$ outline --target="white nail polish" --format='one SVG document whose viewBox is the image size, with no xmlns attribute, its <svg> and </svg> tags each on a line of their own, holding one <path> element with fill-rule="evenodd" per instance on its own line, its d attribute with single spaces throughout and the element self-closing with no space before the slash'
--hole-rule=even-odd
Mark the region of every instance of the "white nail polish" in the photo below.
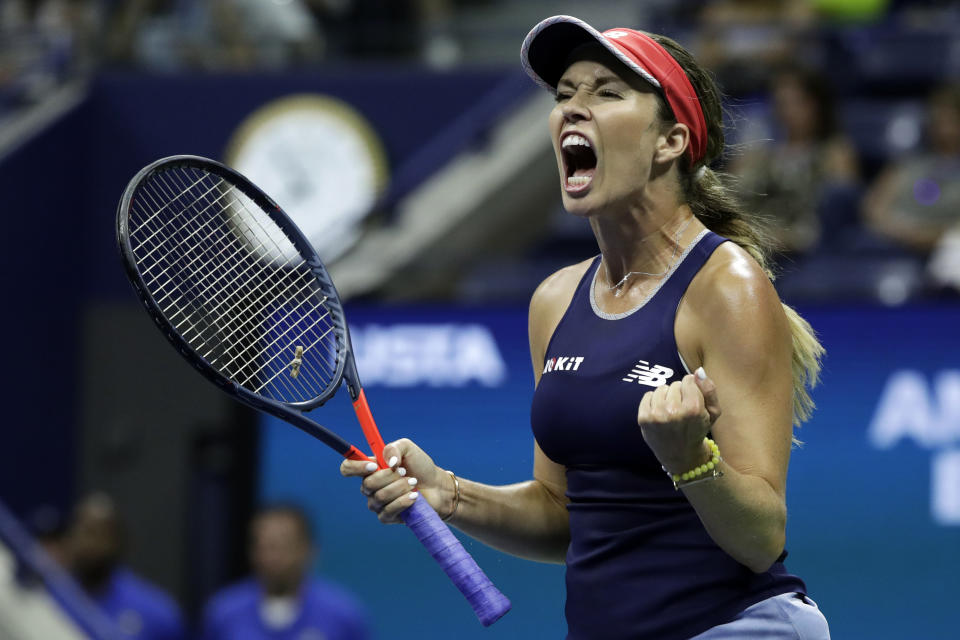
<svg viewBox="0 0 960 640">
<path fill-rule="evenodd" d="M 697 377 L 701 380 L 706 380 L 707 376 L 703 367 L 702 366 L 697 369 L 695 373 Z"/>
<path fill-rule="evenodd" d="M 374 462 L 370 462 L 366 464 L 365 470 L 368 472 L 372 472 L 377 470 L 377 464 L 373 463 Z"/>
<path fill-rule="evenodd" d="M 405 476 L 407 472 L 405 468 L 403 467 L 398 467 L 397 472 L 401 477 Z"/>
<path fill-rule="evenodd" d="M 408 484 L 411 486 L 415 486 L 418 482 L 417 478 L 412 477 L 407 479 Z"/>
<path fill-rule="evenodd" d="M 397 456 L 392 456 L 388 462 L 388 467 L 392 468 L 393 467 L 397 464 L 398 460 Z"/>
<path fill-rule="evenodd" d="M 408 494 L 408 499 L 412 501 L 417 499 L 417 498 L 419 494 L 416 492 L 412 492 Z"/>
</svg>

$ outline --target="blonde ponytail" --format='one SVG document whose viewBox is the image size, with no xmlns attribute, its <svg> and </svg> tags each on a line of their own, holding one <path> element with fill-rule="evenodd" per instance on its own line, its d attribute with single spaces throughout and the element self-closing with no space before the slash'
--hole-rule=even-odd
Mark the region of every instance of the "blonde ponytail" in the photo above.
<svg viewBox="0 0 960 640">
<path fill-rule="evenodd" d="M 670 53 L 685 71 L 700 100 L 708 131 L 706 156 L 694 166 L 689 166 L 685 158 L 681 162 L 680 170 L 684 199 L 698 219 L 709 229 L 737 244 L 753 257 L 772 281 L 776 276 L 771 258 L 774 246 L 773 238 L 765 231 L 766 225 L 762 218 L 745 210 L 734 190 L 728 184 L 729 178 L 710 169 L 708 165 L 721 157 L 724 150 L 724 139 L 721 94 L 712 76 L 700 66 L 688 51 L 671 39 L 657 34 L 649 34 Z M 809 390 L 818 383 L 824 350 L 810 325 L 790 307 L 783 304 L 792 337 L 793 412 L 794 425 L 799 426 L 811 416 L 814 406 Z M 660 98 L 660 118 L 665 122 L 675 122 L 675 118 L 666 101 Z"/>
<path fill-rule="evenodd" d="M 765 223 L 763 219 L 744 210 L 733 190 L 724 184 L 724 176 L 703 166 L 699 176 L 691 175 L 685 187 L 687 202 L 693 212 L 707 228 L 737 244 L 753 257 L 771 280 L 775 280 L 776 275 L 771 262 L 773 240 L 765 230 Z M 792 336 L 793 412 L 794 425 L 799 426 L 810 418 L 815 405 L 810 394 L 810 389 L 817 384 L 824 350 L 809 323 L 787 304 L 783 305 Z"/>
</svg>

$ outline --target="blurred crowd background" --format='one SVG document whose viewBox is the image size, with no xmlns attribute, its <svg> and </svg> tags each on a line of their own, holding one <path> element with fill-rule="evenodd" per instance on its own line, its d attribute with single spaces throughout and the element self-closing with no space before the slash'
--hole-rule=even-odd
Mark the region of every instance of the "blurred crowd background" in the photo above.
<svg viewBox="0 0 960 640">
<path fill-rule="evenodd" d="M 342 517 L 375 528 L 352 487 L 333 483 L 335 462 L 320 458 L 327 473 L 309 493 L 350 494 L 332 515 L 316 495 L 294 496 L 289 487 L 318 482 L 311 462 L 285 465 L 277 455 L 297 449 L 255 416 L 209 390 L 161 343 L 126 289 L 110 244 L 111 215 L 125 183 L 144 163 L 168 153 L 199 153 L 229 161 L 230 136 L 254 109 L 293 90 L 335 94 L 367 115 L 386 149 L 389 179 L 378 199 L 330 262 L 341 294 L 367 311 L 360 368 L 378 386 L 443 388 L 432 375 L 393 371 L 376 354 L 411 354 L 422 340 L 381 329 L 392 322 L 425 323 L 435 314 L 451 327 L 480 315 L 503 353 L 510 346 L 524 362 L 523 306 L 536 285 L 553 270 L 597 253 L 588 227 L 562 211 L 545 121 L 550 102 L 519 71 L 519 45 L 532 24 L 551 14 L 573 14 L 598 27 L 631 26 L 672 36 L 715 73 L 726 95 L 728 153 L 719 164 L 780 244 L 778 289 L 785 300 L 803 309 L 863 308 L 862 315 L 823 314 L 829 346 L 849 359 L 828 361 L 827 376 L 862 357 L 836 340 L 874 335 L 873 348 L 910 330 L 913 341 L 924 338 L 923 320 L 933 324 L 921 347 L 933 355 L 916 368 L 932 375 L 960 344 L 952 331 L 960 292 L 960 3 L 947 0 L 604 0 L 595 2 L 472 0 L 0 0 L 0 177 L 15 246 L 4 258 L 5 279 L 29 263 L 35 283 L 55 281 L 71 307 L 66 312 L 22 278 L 4 284 L 6 300 L 30 300 L 9 358 L 25 367 L 10 384 L 25 408 L 11 408 L 0 470 L 0 499 L 81 583 L 105 579 L 83 563 L 82 508 L 93 505 L 126 522 L 132 551 L 99 548 L 110 570 L 127 565 L 162 586 L 186 629 L 201 629 L 205 607 L 217 590 L 257 569 L 251 528 L 262 502 L 301 496 L 320 531 L 342 529 Z M 914 436 L 926 448 L 960 442 L 959 372 L 933 385 L 943 411 L 917 414 Z M 324 540 L 323 564 L 304 551 L 297 566 L 327 569 L 366 601 L 375 600 L 335 544 L 341 537 L 303 529 Z M 62 235 L 48 243 L 76 265 L 65 285 L 60 268 L 34 263 L 34 224 L 49 219 Z M 521 406 L 512 423 L 525 439 L 527 380 L 507 381 L 509 396 L 470 396 L 478 414 L 512 402 Z M 533 617 L 562 621 L 562 574 L 548 573 L 518 584 L 555 605 Z M 824 423 L 856 430 L 856 447 L 870 418 L 819 396 Z M 454 452 L 456 436 L 440 435 L 394 408 L 384 431 L 396 436 L 415 429 Z M 945 498 L 935 539 L 955 546 L 960 497 Z M 42 383 L 54 354 L 64 378 L 58 403 Z M 885 388 L 878 366 L 871 389 L 857 388 L 870 411 Z M 391 626 L 377 605 L 361 614 L 382 636 Z M 948 485 L 960 487 L 960 453 L 943 471 Z M 128 623 L 125 637 L 147 637 L 143 620 Z M 491 554 L 486 561 L 506 574 L 520 570 Z M 455 412 L 455 401 L 424 395 L 421 405 L 437 402 Z M 928 308 L 947 309 L 947 315 L 895 315 Z M 187 148 L 168 134 L 174 129 L 197 144 Z M 77 183 L 45 190 L 68 173 Z M 847 329 L 877 322 L 876 335 Z M 904 345 L 897 366 L 913 366 Z M 405 401 L 386 390 L 384 406 Z M 924 415 L 937 427 L 926 441 Z M 512 309 L 505 317 L 484 315 L 491 309 Z M 801 507 L 823 499 L 802 494 Z M 823 471 L 807 466 L 804 482 Z"/>
<path fill-rule="evenodd" d="M 0 22 L 0 118 L 40 102 L 63 85 L 88 79 L 99 71 L 120 69 L 155 74 L 193 73 L 228 74 L 384 64 L 420 66 L 448 71 L 471 66 L 514 65 L 520 38 L 537 17 L 562 12 L 593 15 L 598 23 L 641 25 L 684 42 L 718 77 L 728 97 L 730 151 L 723 166 L 739 179 L 742 194 L 769 222 L 783 249 L 781 293 L 791 300 L 861 297 L 895 305 L 911 299 L 957 294 L 959 271 L 958 188 L 953 180 L 960 151 L 960 48 L 960 7 L 947 0 L 758 0 L 622 2 L 607 0 L 582 8 L 575 3 L 472 0 L 4 0 Z M 452 296 L 499 298 L 518 295 L 543 271 L 538 262 L 580 255 L 590 237 L 559 214 L 549 230 L 514 250 L 511 259 L 534 274 L 509 292 L 495 285 L 498 264 L 474 264 Z"/>
</svg>

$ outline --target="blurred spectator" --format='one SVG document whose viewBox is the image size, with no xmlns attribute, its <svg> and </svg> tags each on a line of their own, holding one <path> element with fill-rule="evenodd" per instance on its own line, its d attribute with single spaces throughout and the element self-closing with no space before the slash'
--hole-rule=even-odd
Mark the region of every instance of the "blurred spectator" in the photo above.
<svg viewBox="0 0 960 640">
<path fill-rule="evenodd" d="M 941 87 L 933 93 L 928 102 L 924 145 L 918 152 L 895 161 L 882 171 L 865 197 L 863 210 L 866 225 L 875 232 L 901 246 L 924 256 L 929 255 L 951 227 L 960 224 L 960 84 Z"/>
<path fill-rule="evenodd" d="M 732 160 L 730 170 L 740 178 L 743 198 L 752 210 L 768 220 L 771 232 L 785 252 L 797 254 L 809 252 L 819 245 L 825 227 L 838 228 L 856 219 L 855 192 L 858 179 L 858 163 L 853 145 L 839 129 L 830 91 L 824 79 L 813 71 L 797 66 L 780 67 L 773 80 L 771 89 L 775 138 L 748 149 L 740 156 Z"/>
<path fill-rule="evenodd" d="M 944 292 L 950 291 L 955 294 L 960 293 L 960 222 L 945 233 L 938 243 L 930 260 L 928 271 L 934 285 L 944 289 Z"/>
<path fill-rule="evenodd" d="M 121 565 L 123 534 L 118 514 L 112 500 L 104 494 L 95 493 L 82 500 L 76 508 L 68 535 L 68 556 L 73 575 L 109 618 L 115 622 L 125 637 L 138 640 L 183 640 L 187 637 L 179 608 L 167 594 Z"/>
<path fill-rule="evenodd" d="M 828 20 L 848 23 L 859 22 L 875 22 L 885 16 L 892 0 L 809 0 L 810 4 L 815 7 L 819 15 Z"/>
<path fill-rule="evenodd" d="M 105 22 L 103 53 L 106 60 L 112 64 L 139 66 L 156 69 L 174 69 L 181 66 L 184 52 L 183 27 L 176 12 L 177 4 L 176 0 L 108 0 L 108 12 Z"/>
<path fill-rule="evenodd" d="M 25 521 L 30 532 L 47 554 L 65 570 L 69 567 L 68 532 L 66 519 L 60 509 L 51 505 L 43 505 L 30 513 Z"/>
<path fill-rule="evenodd" d="M 211 0 L 207 2 L 180 2 L 176 0 L 129 0 L 115 3 L 109 16 L 106 38 L 106 55 L 111 64 L 136 66 L 167 71 L 188 68 L 202 68 L 215 70 L 278 69 L 319 60 L 323 53 L 324 40 L 308 6 L 318 0 Z"/>
<path fill-rule="evenodd" d="M 308 575 L 314 553 L 311 528 L 305 513 L 297 507 L 289 505 L 276 505 L 261 509 L 252 521 L 250 529 L 250 561 L 253 571 L 253 577 L 223 590 L 212 598 L 205 609 L 203 640 L 300 640 L 305 638 L 331 640 L 366 640 L 370 635 L 366 614 L 353 596 L 332 583 Z"/>
<path fill-rule="evenodd" d="M 364 58 L 410 59 L 418 53 L 422 36 L 420 30 L 418 4 L 415 0 L 347 0 L 335 20 L 330 22 L 328 31 L 337 51 L 347 57 Z M 328 14 L 330 20 L 335 16 Z"/>
<path fill-rule="evenodd" d="M 99 21 L 99 4 L 92 0 L 4 0 L 0 5 L 0 109 L 21 106 L 36 102 L 61 83 L 91 68 L 93 60 L 93 44 Z"/>
<path fill-rule="evenodd" d="M 460 46 L 452 35 L 453 6 L 449 0 L 212 0 L 206 2 L 184 2 L 180 0 L 105 0 L 107 16 L 103 50 L 109 64 L 169 71 L 190 68 L 213 70 L 281 69 L 312 64 L 331 58 L 381 58 L 413 60 L 419 57 L 433 66 L 450 66 L 461 58 Z"/>
<path fill-rule="evenodd" d="M 746 95 L 762 89 L 769 81 L 771 70 L 783 63 L 802 50 L 807 61 L 816 52 L 809 36 L 813 35 L 816 15 L 810 0 L 718 0 L 704 4 L 700 14 L 696 49 L 700 60 L 704 66 L 713 70 L 725 91 L 733 95 Z"/>
<path fill-rule="evenodd" d="M 215 0 L 209 3 L 213 28 L 222 43 L 228 44 L 236 53 L 247 52 L 252 58 L 246 66 L 264 69 L 278 69 L 318 60 L 323 54 L 324 44 L 322 35 L 310 11 L 310 0 L 276 0 L 269 2 L 262 0 Z"/>
</svg>

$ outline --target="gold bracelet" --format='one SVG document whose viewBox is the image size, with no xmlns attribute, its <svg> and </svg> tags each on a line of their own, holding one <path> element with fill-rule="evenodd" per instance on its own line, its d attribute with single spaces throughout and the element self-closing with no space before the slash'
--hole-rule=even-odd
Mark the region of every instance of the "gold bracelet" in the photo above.
<svg viewBox="0 0 960 640">
<path fill-rule="evenodd" d="M 450 470 L 446 470 L 450 475 L 454 482 L 455 488 L 454 504 L 449 514 L 441 518 L 442 522 L 447 522 L 454 516 L 458 509 L 460 502 L 460 497 L 461 497 L 459 480 L 455 474 Z"/>
<path fill-rule="evenodd" d="M 724 472 L 718 466 L 723 460 L 720 454 L 718 445 L 710 438 L 704 438 L 704 442 L 710 447 L 711 457 L 707 462 L 681 474 L 672 474 L 664 467 L 662 467 L 672 482 L 675 490 L 701 482 L 712 479 L 722 477 Z"/>
</svg>

